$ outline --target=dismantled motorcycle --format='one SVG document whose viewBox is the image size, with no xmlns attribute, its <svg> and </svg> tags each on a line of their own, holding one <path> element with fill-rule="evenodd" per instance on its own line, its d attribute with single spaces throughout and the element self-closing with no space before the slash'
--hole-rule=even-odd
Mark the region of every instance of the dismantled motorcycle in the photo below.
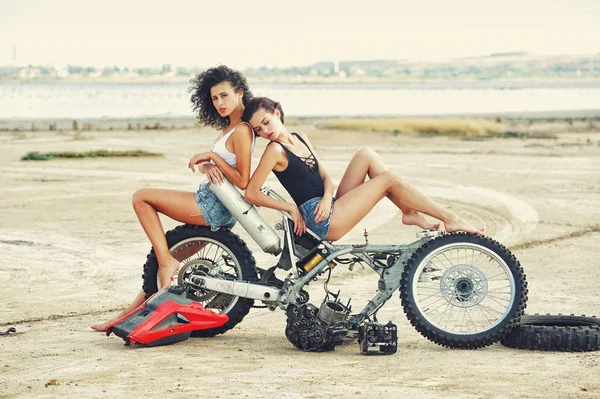
<svg viewBox="0 0 600 399">
<path fill-rule="evenodd" d="M 306 351 L 329 351 L 344 340 L 349 331 L 357 334 L 362 354 L 389 354 L 397 352 L 397 328 L 393 323 L 379 324 L 375 315 L 398 289 L 403 308 L 411 324 L 427 339 L 449 348 L 481 348 L 501 340 L 519 320 L 526 306 L 527 286 L 523 270 L 515 256 L 500 243 L 484 235 L 435 231 L 420 232 L 415 242 L 403 245 L 370 245 L 365 231 L 365 243 L 354 245 L 337 245 L 320 239 L 309 230 L 301 236 L 294 236 L 291 217 L 283 212 L 274 229 L 262 219 L 255 206 L 246 202 L 238 190 L 229 182 L 209 186 L 262 249 L 278 257 L 277 264 L 269 268 L 257 267 L 254 257 L 243 240 L 228 229 L 213 231 L 208 227 L 182 224 L 166 234 L 171 253 L 182 264 L 175 276 L 175 283 L 186 291 L 184 295 L 191 301 L 203 304 L 204 308 L 228 318 L 223 324 L 191 331 L 192 336 L 212 336 L 225 332 L 241 322 L 257 300 L 270 310 L 283 309 L 287 316 L 286 338 L 296 347 Z M 350 270 L 357 264 L 367 265 L 379 275 L 376 294 L 359 313 L 352 313 L 350 302 L 343 303 L 337 294 L 327 291 L 327 284 L 336 265 L 348 265 Z M 144 290 L 148 298 L 156 292 L 158 265 L 155 254 L 151 250 L 144 268 Z M 305 287 L 320 277 L 325 279 L 325 300 L 318 306 L 311 304 Z M 263 193 L 279 200 L 285 200 L 272 189 L 262 188 Z M 274 272 L 279 268 L 289 273 L 285 279 L 278 278 Z"/>
</svg>

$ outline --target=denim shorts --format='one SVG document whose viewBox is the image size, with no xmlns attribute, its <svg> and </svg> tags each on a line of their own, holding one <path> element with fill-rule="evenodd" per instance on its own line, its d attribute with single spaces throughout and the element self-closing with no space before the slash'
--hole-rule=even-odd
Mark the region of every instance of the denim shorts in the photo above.
<svg viewBox="0 0 600 399">
<path fill-rule="evenodd" d="M 208 223 L 213 231 L 217 231 L 221 226 L 230 229 L 235 225 L 237 221 L 230 212 L 209 188 L 207 183 L 202 183 L 195 194 L 196 200 L 200 209 L 202 216 Z"/>
<path fill-rule="evenodd" d="M 332 198 L 331 209 L 328 218 L 320 222 L 315 222 L 315 216 L 314 212 L 316 208 L 322 197 L 316 197 L 311 199 L 300 205 L 299 209 L 308 228 L 323 240 L 327 237 L 328 232 L 330 228 L 330 224 L 331 214 L 335 200 L 335 198 Z"/>
</svg>

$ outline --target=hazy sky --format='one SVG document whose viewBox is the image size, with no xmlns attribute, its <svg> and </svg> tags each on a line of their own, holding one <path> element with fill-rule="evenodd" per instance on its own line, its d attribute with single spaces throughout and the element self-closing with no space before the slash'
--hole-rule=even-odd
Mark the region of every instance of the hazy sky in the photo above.
<svg viewBox="0 0 600 399">
<path fill-rule="evenodd" d="M 0 65 L 12 65 L 15 44 L 17 65 L 35 64 L 103 66 L 113 65 L 134 67 L 157 66 L 167 63 L 177 66 L 211 66 L 222 62 L 233 67 L 307 65 L 320 60 L 394 59 L 429 60 L 485 55 L 495 52 L 529 51 L 538 54 L 592 54 L 600 52 L 600 0 L 455 0 L 428 1 L 374 0 L 370 1 L 292 0 L 266 1 L 253 0 L 195 1 L 71 0 L 0 0 Z"/>
</svg>

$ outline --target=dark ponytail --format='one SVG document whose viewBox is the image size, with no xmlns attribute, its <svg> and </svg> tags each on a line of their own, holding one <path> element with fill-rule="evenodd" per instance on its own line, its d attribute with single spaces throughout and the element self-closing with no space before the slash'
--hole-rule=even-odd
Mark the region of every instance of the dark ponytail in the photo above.
<svg viewBox="0 0 600 399">
<path fill-rule="evenodd" d="M 257 111 L 262 108 L 268 112 L 274 113 L 276 109 L 280 111 L 280 119 L 283 124 L 284 122 L 284 112 L 280 104 L 266 97 L 255 97 L 246 104 L 242 119 L 244 122 L 248 122 Z"/>
</svg>

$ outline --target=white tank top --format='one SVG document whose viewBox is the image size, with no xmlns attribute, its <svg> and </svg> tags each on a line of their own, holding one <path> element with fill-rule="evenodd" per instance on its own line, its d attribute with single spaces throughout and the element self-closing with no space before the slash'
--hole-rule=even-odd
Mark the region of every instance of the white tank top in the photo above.
<svg viewBox="0 0 600 399">
<path fill-rule="evenodd" d="M 235 168 L 237 167 L 236 158 L 236 154 L 232 153 L 226 149 L 226 143 L 229 138 L 234 132 L 236 128 L 233 128 L 220 139 L 212 145 L 212 151 L 219 155 L 222 158 L 230 165 Z M 251 152 L 253 152 L 255 144 L 255 136 L 253 133 Z"/>
</svg>

